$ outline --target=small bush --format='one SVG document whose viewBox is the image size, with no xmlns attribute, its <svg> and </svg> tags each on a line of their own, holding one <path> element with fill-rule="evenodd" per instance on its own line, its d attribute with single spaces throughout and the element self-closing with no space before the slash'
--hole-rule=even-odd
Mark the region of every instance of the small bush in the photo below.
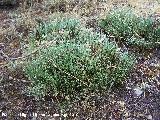
<svg viewBox="0 0 160 120">
<path fill-rule="evenodd" d="M 54 39 L 60 43 L 46 48 L 39 51 L 35 58 L 28 62 L 25 68 L 25 71 L 28 77 L 28 78 L 32 80 L 32 85 L 30 90 L 33 95 L 38 96 L 44 96 L 48 94 L 46 93 L 51 93 L 56 96 L 60 95 L 61 97 L 66 96 L 72 97 L 79 94 L 83 95 L 83 93 L 87 91 L 91 92 L 102 91 L 106 90 L 113 85 L 122 83 L 125 78 L 132 68 L 134 63 L 134 59 L 127 53 L 122 53 L 119 49 L 115 43 L 109 42 L 107 38 L 100 34 L 92 32 L 85 28 L 77 27 L 80 24 L 71 24 L 73 21 L 73 19 L 64 19 L 60 22 L 54 22 L 50 24 L 45 24 L 53 27 L 46 27 L 49 32 L 45 35 L 53 35 Z M 58 25 L 57 29 L 54 28 Z M 59 32 L 63 30 L 63 33 Z"/>
<path fill-rule="evenodd" d="M 100 23 L 100 27 L 108 34 L 113 36 L 119 40 L 120 40 L 127 43 L 128 44 L 145 47 L 149 47 L 150 48 L 159 45 L 160 37 L 159 32 L 160 34 L 160 26 L 156 26 L 153 19 L 149 18 L 150 17 L 146 18 L 139 17 L 130 9 L 126 9 L 119 9 L 112 11 L 107 15 L 105 19 L 103 19 Z"/>
<path fill-rule="evenodd" d="M 37 20 L 38 24 L 37 27 L 33 33 L 32 32 L 31 39 L 33 41 L 40 41 L 38 42 L 47 41 L 51 41 L 56 39 L 58 42 L 57 38 L 58 39 L 62 40 L 63 39 L 61 38 L 66 39 L 64 38 L 71 39 L 66 37 L 72 37 L 76 36 L 77 33 L 78 35 L 80 24 L 79 26 L 79 21 L 74 19 L 69 19 L 65 18 L 61 19 L 57 18 L 59 19 L 53 20 L 56 22 L 45 22 L 41 20 Z"/>
</svg>

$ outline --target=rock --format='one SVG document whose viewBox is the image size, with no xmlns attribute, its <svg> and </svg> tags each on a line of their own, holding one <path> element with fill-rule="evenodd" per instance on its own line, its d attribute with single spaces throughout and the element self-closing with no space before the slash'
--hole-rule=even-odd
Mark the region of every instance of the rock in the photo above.
<svg viewBox="0 0 160 120">
<path fill-rule="evenodd" d="M 147 118 L 149 120 L 153 120 L 152 116 L 150 115 L 148 115 Z"/>
<path fill-rule="evenodd" d="M 61 115 L 57 114 L 52 115 L 55 117 L 59 117 Z"/>
<path fill-rule="evenodd" d="M 135 89 L 134 87 L 134 93 L 137 95 L 135 96 L 140 96 L 143 92 L 141 88 L 140 87 L 136 87 Z"/>
<path fill-rule="evenodd" d="M 41 114 L 41 116 L 45 117 L 46 115 L 45 114 Z"/>
<path fill-rule="evenodd" d="M 67 114 L 63 114 L 63 115 L 66 119 L 67 115 Z"/>
<path fill-rule="evenodd" d="M 21 116 L 26 118 L 27 114 L 23 113 L 21 113 Z"/>
<path fill-rule="evenodd" d="M 7 116 L 7 114 L 3 112 L 2 111 L 2 116 Z"/>
</svg>

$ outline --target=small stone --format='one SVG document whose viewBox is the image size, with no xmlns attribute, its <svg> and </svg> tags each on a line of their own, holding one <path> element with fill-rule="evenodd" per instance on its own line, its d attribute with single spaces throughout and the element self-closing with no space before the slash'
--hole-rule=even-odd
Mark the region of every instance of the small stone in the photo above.
<svg viewBox="0 0 160 120">
<path fill-rule="evenodd" d="M 67 114 L 63 114 L 64 117 L 67 117 Z"/>
<path fill-rule="evenodd" d="M 45 117 L 45 114 L 41 114 L 41 116 Z"/>
<path fill-rule="evenodd" d="M 7 114 L 2 112 L 2 116 L 7 116 Z"/>
<path fill-rule="evenodd" d="M 153 119 L 151 115 L 148 115 L 147 118 L 148 120 L 152 120 Z"/>
<path fill-rule="evenodd" d="M 55 117 L 59 117 L 61 115 L 57 114 L 52 115 Z"/>
<path fill-rule="evenodd" d="M 26 117 L 27 115 L 24 113 L 21 114 L 22 117 Z"/>
<path fill-rule="evenodd" d="M 136 87 L 134 90 L 135 94 L 138 96 L 140 96 L 143 92 L 141 88 L 140 87 Z"/>
<path fill-rule="evenodd" d="M 12 80 L 14 78 L 10 76 L 9 75 L 9 80 Z"/>
<path fill-rule="evenodd" d="M 117 103 L 121 106 L 119 107 L 124 107 L 125 106 L 125 102 L 123 101 L 118 101 Z"/>
<path fill-rule="evenodd" d="M 130 87 L 126 87 L 126 89 L 130 90 L 132 88 Z"/>
<path fill-rule="evenodd" d="M 124 116 L 126 118 L 128 118 L 130 114 L 128 111 L 125 111 Z"/>
</svg>

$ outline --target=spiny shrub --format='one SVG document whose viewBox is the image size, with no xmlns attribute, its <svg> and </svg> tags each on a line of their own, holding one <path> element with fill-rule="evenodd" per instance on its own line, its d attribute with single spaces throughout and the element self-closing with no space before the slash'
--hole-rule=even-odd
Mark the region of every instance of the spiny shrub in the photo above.
<svg viewBox="0 0 160 120">
<path fill-rule="evenodd" d="M 100 22 L 100 26 L 108 35 L 112 35 L 113 36 L 119 40 L 124 41 L 122 42 L 127 42 L 127 44 L 135 45 L 145 47 L 154 47 L 158 45 L 159 45 L 160 39 L 160 25 L 155 25 L 155 24 L 154 20 L 149 17 L 147 18 L 143 18 L 136 15 L 131 9 L 127 8 L 123 9 L 117 9 L 113 11 L 112 11 L 107 15 L 105 19 L 104 19 Z"/>
<path fill-rule="evenodd" d="M 98 33 L 94 33 L 87 29 L 79 27 L 75 27 L 72 32 L 76 34 L 69 34 L 70 29 L 68 29 L 70 25 L 67 21 L 73 21 L 70 19 L 66 19 L 63 21 L 55 23 L 54 22 L 50 24 L 58 25 L 58 29 L 52 28 L 51 27 L 51 31 L 47 29 L 47 31 L 50 31 L 49 34 L 54 36 L 56 41 L 63 41 L 58 44 L 53 45 L 44 49 L 39 50 L 39 53 L 30 61 L 28 63 L 25 68 L 25 72 L 29 79 L 32 80 L 32 85 L 30 89 L 31 93 L 35 95 L 41 97 L 47 95 L 47 93 L 51 93 L 55 96 L 60 96 L 62 97 L 67 96 L 71 97 L 76 96 L 79 94 L 83 95 L 84 92 L 90 92 L 103 91 L 107 90 L 110 86 L 122 83 L 132 68 L 134 64 L 134 59 L 127 53 L 122 53 L 119 49 L 115 43 L 109 42 L 105 36 Z M 64 30 L 62 34 L 58 31 Z M 77 35 L 77 29 L 79 31 Z M 64 33 L 68 33 L 67 35 Z"/>
</svg>

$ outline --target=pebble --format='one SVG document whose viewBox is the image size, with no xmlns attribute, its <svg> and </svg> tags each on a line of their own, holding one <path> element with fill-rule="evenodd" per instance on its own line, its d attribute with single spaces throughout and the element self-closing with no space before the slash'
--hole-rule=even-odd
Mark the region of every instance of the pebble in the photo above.
<svg viewBox="0 0 160 120">
<path fill-rule="evenodd" d="M 41 116 L 45 117 L 45 114 L 41 114 Z"/>
<path fill-rule="evenodd" d="M 7 116 L 7 114 L 2 112 L 2 116 Z"/>
<path fill-rule="evenodd" d="M 10 76 L 9 75 L 9 80 L 12 80 L 14 78 Z"/>
<path fill-rule="evenodd" d="M 148 120 L 152 120 L 153 119 L 151 115 L 148 115 L 147 118 Z"/>
<path fill-rule="evenodd" d="M 126 89 L 131 90 L 129 89 L 133 89 L 130 87 L 126 87 Z"/>
<path fill-rule="evenodd" d="M 55 117 L 59 117 L 61 115 L 57 114 L 52 115 Z"/>
<path fill-rule="evenodd" d="M 63 114 L 64 117 L 67 117 L 67 114 Z"/>
<path fill-rule="evenodd" d="M 23 117 L 26 117 L 28 115 L 24 113 L 21 113 L 22 118 Z"/>
<path fill-rule="evenodd" d="M 140 87 L 136 87 L 135 89 L 134 87 L 134 93 L 137 95 L 135 96 L 140 96 L 143 92 L 141 88 Z"/>
</svg>

